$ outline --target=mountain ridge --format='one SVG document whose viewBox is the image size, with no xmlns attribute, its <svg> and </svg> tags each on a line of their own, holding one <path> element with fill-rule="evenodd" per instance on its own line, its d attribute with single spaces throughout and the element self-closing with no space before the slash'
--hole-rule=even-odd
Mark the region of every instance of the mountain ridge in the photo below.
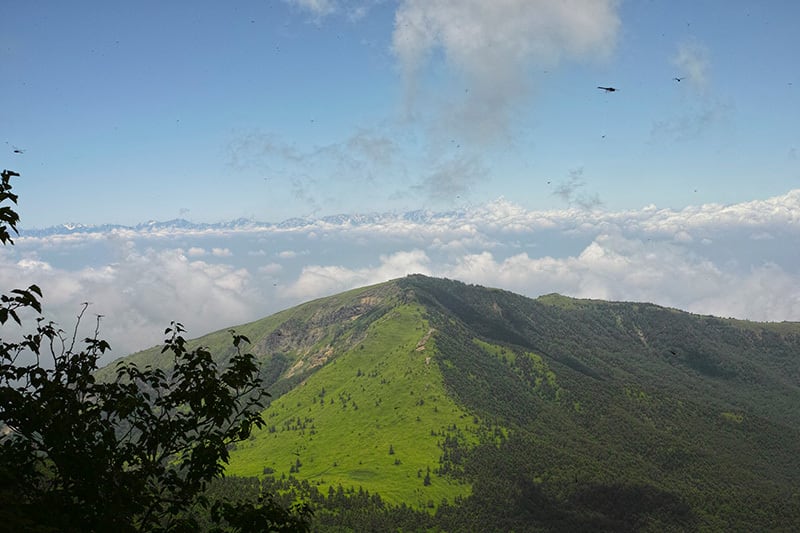
<svg viewBox="0 0 800 533">
<path fill-rule="evenodd" d="M 795 459 L 800 450 L 800 323 L 756 323 L 696 315 L 651 304 L 582 300 L 551 294 L 535 299 L 455 281 L 414 275 L 309 302 L 235 329 L 252 340 L 251 350 L 263 361 L 262 375 L 274 399 L 265 413 L 267 427 L 233 451 L 229 474 L 293 479 L 297 490 L 323 494 L 340 486 L 379 494 L 389 506 L 408 505 L 446 529 L 482 529 L 501 522 L 509 529 L 527 530 L 531 515 L 542 530 L 602 523 L 614 530 L 654 529 L 676 523 L 685 529 L 742 529 L 763 527 L 766 512 L 786 521 L 800 520 L 800 472 Z M 197 339 L 224 360 L 226 333 L 219 332 Z M 454 502 L 475 521 L 463 524 L 452 510 Z M 143 352 L 132 359 L 153 363 L 152 352 Z M 629 510 L 621 510 L 613 498 L 623 494 Z"/>
<path fill-rule="evenodd" d="M 196 231 L 223 230 L 284 229 L 296 229 L 321 224 L 341 226 L 358 226 L 393 221 L 404 221 L 418 223 L 423 223 L 438 219 L 450 219 L 464 214 L 464 209 L 439 212 L 428 210 L 417 210 L 400 213 L 389 212 L 377 213 L 334 214 L 317 218 L 307 217 L 295 217 L 276 222 L 257 221 L 253 218 L 239 218 L 217 222 L 193 222 L 180 218 L 171 219 L 163 221 L 151 220 L 132 225 L 118 224 L 85 224 L 74 222 L 69 222 L 41 228 L 20 228 L 20 237 L 43 237 L 63 235 L 102 233 L 112 231 L 126 231 L 147 232 L 169 230 Z"/>
</svg>

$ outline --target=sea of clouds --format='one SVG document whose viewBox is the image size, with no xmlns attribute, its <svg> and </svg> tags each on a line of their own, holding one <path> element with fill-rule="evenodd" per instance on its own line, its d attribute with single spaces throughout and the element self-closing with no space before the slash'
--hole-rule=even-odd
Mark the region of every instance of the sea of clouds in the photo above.
<svg viewBox="0 0 800 533">
<path fill-rule="evenodd" d="M 0 282 L 4 291 L 34 283 L 43 289 L 45 315 L 69 330 L 84 302 L 90 302 L 84 322 L 85 336 L 94 330 L 94 315 L 102 315 L 101 333 L 113 346 L 109 359 L 160 343 L 164 329 L 172 319 L 186 324 L 191 337 L 254 320 L 305 301 L 416 272 L 510 290 L 531 297 L 554 292 L 576 297 L 651 302 L 702 314 L 765 321 L 800 321 L 800 189 L 780 196 L 732 205 L 705 204 L 677 210 L 652 207 L 620 212 L 577 209 L 529 211 L 505 199 L 457 211 L 359 215 L 297 220 L 281 224 L 241 221 L 236 224 L 198 225 L 182 222 L 130 227 L 61 228 L 23 232 L 14 246 L 0 249 Z"/>
</svg>

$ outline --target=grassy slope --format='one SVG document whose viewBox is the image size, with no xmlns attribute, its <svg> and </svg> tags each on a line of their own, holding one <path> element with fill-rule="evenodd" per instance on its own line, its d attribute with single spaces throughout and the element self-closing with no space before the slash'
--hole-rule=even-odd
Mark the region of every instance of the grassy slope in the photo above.
<svg viewBox="0 0 800 533">
<path fill-rule="evenodd" d="M 386 305 L 396 293 L 396 288 L 391 282 L 387 282 L 344 292 L 336 295 L 310 301 L 252 322 L 227 328 L 196 338 L 188 340 L 187 346 L 190 350 L 200 346 L 208 348 L 218 362 L 224 362 L 233 352 L 229 330 L 248 337 L 251 342 L 247 349 L 263 360 L 271 356 L 270 350 L 264 348 L 265 342 L 279 330 L 287 328 L 287 324 L 299 325 L 301 329 L 327 326 L 332 330 L 339 330 L 344 324 L 331 319 L 326 325 L 325 317 L 319 315 L 354 305 L 362 298 L 371 297 Z M 103 378 L 113 377 L 116 363 L 123 361 L 135 363 L 141 367 L 148 365 L 160 368 L 168 368 L 172 361 L 168 355 L 161 354 L 160 347 L 156 346 L 124 357 L 112 362 L 98 371 L 97 375 Z M 307 342 L 301 342 L 308 338 L 298 340 L 286 350 L 295 360 L 321 343 L 319 338 L 314 338 Z M 184 337 L 190 337 L 192 332 L 185 332 Z"/>
<path fill-rule="evenodd" d="M 691 502 L 691 512 L 662 515 L 663 524 L 678 519 L 714 530 L 762 524 L 797 511 L 800 471 L 795 457 L 800 454 L 800 323 L 764 324 L 693 315 L 648 304 L 602 302 L 549 295 L 532 300 L 508 292 L 415 276 L 320 299 L 235 329 L 251 338 L 254 353 L 268 363 L 280 354 L 287 362 L 282 375 L 268 390 L 281 394 L 265 412 L 268 428 L 235 449 L 229 474 L 260 475 L 266 466 L 286 475 L 299 458 L 302 465 L 294 477 L 318 484 L 324 494 L 329 486 L 362 487 L 390 502 L 418 506 L 473 493 L 475 514 L 501 506 L 510 517 L 516 505 L 528 510 L 531 504 L 514 500 L 532 490 L 523 480 L 531 480 L 544 492 L 537 506 L 554 516 L 579 508 L 589 516 L 604 515 L 603 498 L 622 487 L 645 515 L 652 502 Z M 430 487 L 417 474 L 436 469 L 442 450 L 437 446 L 453 423 L 463 430 L 473 451 L 461 480 L 433 475 Z M 485 442 L 475 449 L 479 419 L 510 438 L 500 449 Z M 209 346 L 223 361 L 229 350 L 229 336 L 224 330 L 193 342 Z M 162 363 L 153 350 L 132 356 L 142 362 Z M 415 350 L 432 326 L 436 329 L 422 352 Z"/>
<path fill-rule="evenodd" d="M 265 468 L 313 483 L 324 493 L 329 486 L 360 487 L 380 494 L 387 502 L 424 507 L 469 494 L 471 486 L 450 476 L 431 476 L 431 485 L 422 484 L 427 471 L 437 469 L 442 451 L 437 444 L 448 429 L 456 425 L 473 444 L 476 422 L 447 395 L 436 359 L 435 337 L 418 305 L 401 305 L 396 284 L 389 282 L 318 299 L 233 329 L 251 339 L 248 348 L 268 367 L 277 352 L 289 362 L 277 381 L 267 386 L 276 396 L 264 414 L 268 426 L 246 442 L 238 444 L 226 473 L 230 475 L 261 476 Z M 223 362 L 233 353 L 227 329 L 188 341 L 188 347 L 206 346 L 218 361 Z M 155 347 L 124 358 L 128 362 L 167 368 L 172 358 Z M 113 377 L 114 362 L 99 372 L 100 379 Z M 299 458 L 302 465 L 296 473 L 289 472 Z M 390 314 L 381 316 L 390 307 Z"/>
<path fill-rule="evenodd" d="M 443 378 L 433 354 L 435 350 L 435 335 L 427 339 L 423 349 L 417 349 L 430 330 L 418 306 L 404 304 L 370 325 L 367 337 L 350 351 L 337 355 L 333 361 L 309 377 L 298 387 L 272 403 L 265 413 L 268 428 L 257 433 L 252 440 L 240 444 L 234 454 L 227 473 L 237 475 L 260 475 L 264 467 L 273 468 L 278 475 L 287 474 L 298 459 L 303 464 L 293 476 L 318 484 L 321 491 L 326 494 L 328 486 L 361 487 L 373 493 L 378 492 L 388 502 L 424 506 L 431 500 L 438 504 L 444 497 L 451 501 L 455 496 L 469 494 L 470 486 L 452 479 L 433 476 L 432 484 L 424 487 L 423 480 L 428 468 L 436 469 L 441 451 L 437 445 L 442 431 L 454 423 L 463 429 L 474 429 L 473 419 L 450 399 L 443 388 Z"/>
</svg>

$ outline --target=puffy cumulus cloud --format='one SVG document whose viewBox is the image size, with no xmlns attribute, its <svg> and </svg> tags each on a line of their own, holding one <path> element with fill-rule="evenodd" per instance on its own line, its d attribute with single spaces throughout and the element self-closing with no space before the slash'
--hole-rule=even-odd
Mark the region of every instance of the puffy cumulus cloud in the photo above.
<svg viewBox="0 0 800 533">
<path fill-rule="evenodd" d="M 262 274 L 270 276 L 275 275 L 279 273 L 283 270 L 283 266 L 277 263 L 269 263 L 258 267 L 258 272 Z"/>
<path fill-rule="evenodd" d="M 422 250 L 400 251 L 390 255 L 381 255 L 377 266 L 351 269 L 341 266 L 321 266 L 317 265 L 304 267 L 297 280 L 281 290 L 282 296 L 305 300 L 335 293 L 356 287 L 377 283 L 415 273 L 427 274 L 431 272 L 428 256 Z"/>
<path fill-rule="evenodd" d="M 104 314 L 101 329 L 102 335 L 111 343 L 114 357 L 159 343 L 162 330 L 172 320 L 183 322 L 190 334 L 199 334 L 243 322 L 251 318 L 258 301 L 258 289 L 252 286 L 247 269 L 192 260 L 180 249 L 138 251 L 134 245 L 127 245 L 116 262 L 99 268 L 83 268 L 72 271 L 59 268 L 42 261 L 25 260 L 12 263 L 5 256 L 0 264 L 0 281 L 4 287 L 18 287 L 36 283 L 42 288 L 45 314 L 66 329 L 71 328 L 82 301 L 90 302 L 87 318 L 93 313 Z"/>
<path fill-rule="evenodd" d="M 47 263 L 39 260 L 33 259 L 21 259 L 16 265 L 25 272 L 47 272 L 52 271 L 52 267 Z"/>
<path fill-rule="evenodd" d="M 448 274 L 465 281 L 502 287 L 529 295 L 556 292 L 578 297 L 620 300 L 655 301 L 662 304 L 686 308 L 698 294 L 704 294 L 703 288 L 711 275 L 715 279 L 720 276 L 719 270 L 707 260 L 695 258 L 685 250 L 666 243 L 649 243 L 639 240 L 627 239 L 617 235 L 599 235 L 579 255 L 559 258 L 549 257 L 533 258 L 524 252 L 501 261 L 496 259 L 489 253 L 467 256 L 448 269 Z"/>
<path fill-rule="evenodd" d="M 565 257 L 533 257 L 524 252 L 500 260 L 489 251 L 462 254 L 448 262 L 436 262 L 420 249 L 381 257 L 379 263 L 371 267 L 350 268 L 340 265 L 318 265 L 305 267 L 296 281 L 285 289 L 285 296 L 310 299 L 419 272 L 509 290 L 533 297 L 552 292 L 583 298 L 650 302 L 700 313 L 760 320 L 800 320 L 800 272 L 791 272 L 773 263 L 754 267 L 748 272 L 738 273 L 680 246 L 667 242 L 651 242 L 602 233 L 577 255 Z"/>
<path fill-rule="evenodd" d="M 686 307 L 689 311 L 726 317 L 732 317 L 766 321 L 800 320 L 800 277 L 772 263 L 768 263 L 753 269 L 745 275 L 730 278 L 720 287 L 709 291 Z"/>
<path fill-rule="evenodd" d="M 790 272 L 774 264 L 753 267 L 750 271 L 739 273 L 685 248 L 666 242 L 657 243 L 601 234 L 577 256 L 561 258 L 533 258 L 523 253 L 498 262 L 487 252 L 479 255 L 467 256 L 443 274 L 470 282 L 502 287 L 532 296 L 549 292 L 558 292 L 577 297 L 653 302 L 694 312 L 760 320 L 800 320 L 800 272 Z"/>
<path fill-rule="evenodd" d="M 441 251 L 450 255 L 462 254 L 474 249 L 491 249 L 500 245 L 497 241 L 493 241 L 482 235 L 476 235 L 472 237 L 461 237 L 449 238 L 437 236 L 429 243 L 428 248 L 431 250 Z"/>
<path fill-rule="evenodd" d="M 284 251 L 278 252 L 277 256 L 282 259 L 293 259 L 301 255 L 297 252 L 293 250 L 282 250 Z"/>
<path fill-rule="evenodd" d="M 416 96 L 419 75 L 428 60 L 441 52 L 447 64 L 463 77 L 468 89 L 462 103 L 453 113 L 456 125 L 470 124 L 471 128 L 465 130 L 485 139 L 490 139 L 505 132 L 515 107 L 527 99 L 532 68 L 538 65 L 553 65 L 564 59 L 579 59 L 603 57 L 612 52 L 620 24 L 616 0 L 509 0 L 488 2 L 484 0 L 404 0 L 396 11 L 392 47 L 405 77 L 410 106 Z"/>
<path fill-rule="evenodd" d="M 187 255 L 191 257 L 203 256 L 207 253 L 205 249 L 200 247 L 192 247 L 187 250 Z"/>
<path fill-rule="evenodd" d="M 214 249 L 213 247 L 211 252 L 213 256 L 218 257 L 231 257 L 233 254 L 229 248 L 225 248 L 215 247 Z"/>
<path fill-rule="evenodd" d="M 620 212 L 590 212 L 580 209 L 532 213 L 504 199 L 458 213 L 429 214 L 425 222 L 391 220 L 348 230 L 371 243 L 395 237 L 397 246 L 416 251 L 420 260 L 405 269 L 386 269 L 400 255 L 385 256 L 372 267 L 316 262 L 305 267 L 290 290 L 294 296 L 315 297 L 369 283 L 383 281 L 407 271 L 454 278 L 469 282 L 499 287 L 532 296 L 555 291 L 573 296 L 619 300 L 647 301 L 696 312 L 760 320 L 800 320 L 800 254 L 791 250 L 800 250 L 800 189 L 772 198 L 729 205 L 707 204 L 674 210 L 649 206 L 640 210 Z M 570 239 L 581 248 L 567 253 L 546 241 L 558 242 Z M 529 248 L 539 254 L 519 253 L 519 248 Z M 317 258 L 312 252 L 309 262 Z"/>
<path fill-rule="evenodd" d="M 631 227 L 640 228 L 648 233 L 661 234 L 673 234 L 684 230 L 694 233 L 715 233 L 727 231 L 769 232 L 771 228 L 786 229 L 796 231 L 800 228 L 800 189 L 795 189 L 781 195 L 765 199 L 726 205 L 712 203 L 695 206 L 689 206 L 681 210 L 659 209 L 648 207 L 638 211 L 628 211 L 607 216 Z"/>
</svg>

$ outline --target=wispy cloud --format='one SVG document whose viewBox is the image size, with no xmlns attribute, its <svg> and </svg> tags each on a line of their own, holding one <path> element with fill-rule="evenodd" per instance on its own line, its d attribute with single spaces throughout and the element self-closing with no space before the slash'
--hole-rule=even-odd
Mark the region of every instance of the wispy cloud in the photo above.
<svg viewBox="0 0 800 533">
<path fill-rule="evenodd" d="M 422 199 L 424 205 L 438 205 L 470 192 L 473 186 L 489 177 L 483 148 L 488 144 L 514 140 L 518 117 L 532 101 L 532 82 L 543 67 L 549 68 L 563 61 L 583 61 L 607 58 L 613 50 L 620 25 L 617 0 L 571 0 L 565 3 L 548 0 L 507 0 L 499 3 L 479 0 L 403 0 L 397 4 L 391 46 L 406 87 L 406 116 L 415 118 L 410 121 L 387 115 L 374 125 L 355 129 L 349 137 L 325 144 L 306 146 L 274 133 L 253 131 L 239 136 L 228 147 L 231 168 L 258 173 L 268 180 L 282 181 L 293 198 L 307 206 L 306 214 L 315 215 L 323 209 L 351 210 L 358 207 L 347 203 L 351 198 L 384 203 L 410 198 Z M 380 1 L 286 0 L 320 20 L 335 13 L 349 13 L 350 18 L 362 18 Z M 434 91 L 426 91 L 431 58 L 441 58 L 444 65 L 436 64 L 437 80 Z M 596 207 L 595 198 L 584 195 L 574 200 L 583 206 Z M 416 98 L 425 93 L 424 102 Z M 326 185 L 335 182 L 335 189 Z"/>
<path fill-rule="evenodd" d="M 726 122 L 733 111 L 732 107 L 712 99 L 705 98 L 700 101 L 689 105 L 687 109 L 683 111 L 678 115 L 670 118 L 657 121 L 653 124 L 651 131 L 651 141 L 655 142 L 663 140 L 679 142 L 692 141 L 704 135 L 710 129 Z"/>
<path fill-rule="evenodd" d="M 577 206 L 588 211 L 599 207 L 603 204 L 597 193 L 589 193 L 585 192 L 586 182 L 583 178 L 583 168 L 570 170 L 568 178 L 558 183 L 552 194 L 560 198 L 570 206 Z"/>
<path fill-rule="evenodd" d="M 428 175 L 419 183 L 411 187 L 411 193 L 421 193 L 425 198 L 439 202 L 453 202 L 458 196 L 467 194 L 472 186 L 480 181 L 488 179 L 488 171 L 477 158 L 456 158 L 441 163 L 433 172 Z"/>
<path fill-rule="evenodd" d="M 700 42 L 692 40 L 683 42 L 678 46 L 678 50 L 672 58 L 672 62 L 678 70 L 677 76 L 687 83 L 699 92 L 704 92 L 710 87 L 710 53 L 708 48 Z"/>
<path fill-rule="evenodd" d="M 283 0 L 286 2 L 296 6 L 311 14 L 317 21 L 335 12 L 337 8 L 337 3 L 333 0 Z"/>
<path fill-rule="evenodd" d="M 363 193 L 366 187 L 370 185 L 372 191 L 379 191 L 378 182 L 386 186 L 391 179 L 406 172 L 406 166 L 401 155 L 401 149 L 389 134 L 378 129 L 358 128 L 343 141 L 313 146 L 300 146 L 281 140 L 277 134 L 255 131 L 239 135 L 228 144 L 229 164 L 234 171 L 255 170 L 269 180 L 283 181 L 289 184 L 293 196 L 305 204 L 313 213 L 318 211 L 323 204 L 332 205 L 343 203 L 340 207 L 346 209 L 353 206 L 346 205 L 349 189 L 354 188 Z M 324 188 L 318 185 L 322 182 L 337 182 L 338 198 L 325 198 Z"/>
<path fill-rule="evenodd" d="M 617 13 L 617 2 L 612 0 L 572 0 L 568 2 L 554 2 L 547 0 L 509 0 L 501 2 L 489 2 L 482 0 L 404 0 L 396 12 L 392 47 L 401 67 L 406 85 L 407 110 L 413 114 L 421 93 L 419 89 L 427 63 L 440 52 L 448 68 L 461 78 L 461 83 L 446 87 L 449 100 L 457 99 L 457 104 L 449 109 L 449 116 L 435 118 L 435 122 L 449 122 L 461 131 L 479 141 L 487 143 L 507 135 L 514 109 L 528 101 L 533 68 L 555 65 L 565 59 L 581 60 L 605 57 L 613 50 L 620 22 Z"/>
<path fill-rule="evenodd" d="M 680 142 L 694 140 L 704 135 L 713 127 L 718 127 L 726 122 L 733 111 L 732 105 L 723 102 L 712 92 L 711 66 L 710 51 L 705 45 L 696 40 L 681 42 L 670 61 L 676 69 L 676 78 L 680 79 L 680 87 L 689 89 L 677 113 L 673 116 L 655 121 L 651 130 L 651 142 L 667 140 Z"/>
</svg>

